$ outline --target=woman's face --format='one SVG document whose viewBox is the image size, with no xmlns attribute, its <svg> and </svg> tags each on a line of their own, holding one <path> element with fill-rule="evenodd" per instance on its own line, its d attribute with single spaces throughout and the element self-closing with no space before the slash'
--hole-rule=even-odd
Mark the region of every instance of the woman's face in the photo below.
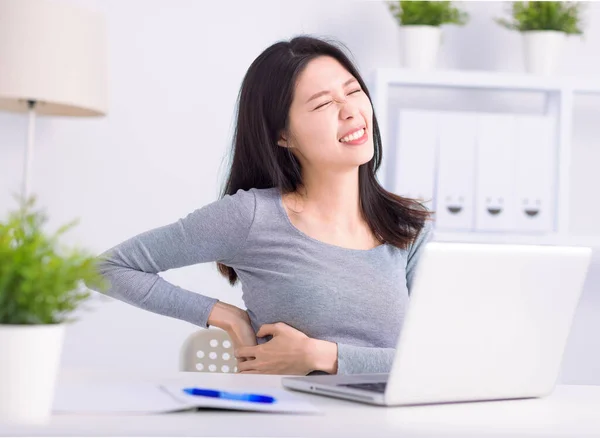
<svg viewBox="0 0 600 438">
<path fill-rule="evenodd" d="M 282 133 L 278 145 L 289 147 L 304 167 L 323 168 L 327 170 L 342 171 L 357 167 L 371 160 L 374 152 L 372 133 L 373 112 L 371 102 L 356 79 L 334 57 L 322 56 L 311 60 L 298 78 L 289 114 L 289 132 Z"/>
</svg>

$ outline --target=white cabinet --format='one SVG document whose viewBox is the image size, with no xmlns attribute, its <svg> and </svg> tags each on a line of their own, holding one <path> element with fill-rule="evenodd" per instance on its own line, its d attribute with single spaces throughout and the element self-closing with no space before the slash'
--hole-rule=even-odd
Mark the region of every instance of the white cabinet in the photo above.
<svg viewBox="0 0 600 438">
<path fill-rule="evenodd" d="M 396 143 L 395 168 L 397 168 L 393 192 L 402 196 L 422 200 L 427 207 L 431 209 L 434 192 L 435 169 L 437 136 L 437 112 L 431 111 L 406 110 L 399 113 Z"/>
<path fill-rule="evenodd" d="M 475 154 L 477 113 L 440 112 L 438 127 L 438 159 L 437 186 L 434 209 L 436 213 L 436 228 L 440 230 L 459 231 L 471 231 L 474 227 L 474 198 L 475 176 Z"/>
</svg>

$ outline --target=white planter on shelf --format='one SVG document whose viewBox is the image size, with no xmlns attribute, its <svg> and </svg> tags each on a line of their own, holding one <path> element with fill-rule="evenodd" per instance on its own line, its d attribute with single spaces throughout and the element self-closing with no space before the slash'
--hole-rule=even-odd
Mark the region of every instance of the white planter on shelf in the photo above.
<svg viewBox="0 0 600 438">
<path fill-rule="evenodd" d="M 561 53 L 565 42 L 566 36 L 564 32 L 548 30 L 541 30 L 539 31 L 526 31 L 522 32 L 523 39 L 524 57 L 525 66 L 528 73 L 547 76 L 555 73 L 557 69 Z"/>
<path fill-rule="evenodd" d="M 5 423 L 39 424 L 48 421 L 51 413 L 65 330 L 64 324 L 31 325 L 0 325 L 0 424 Z"/>
<path fill-rule="evenodd" d="M 438 53 L 441 40 L 441 28 L 436 26 L 422 25 L 406 25 L 401 27 L 401 34 L 402 62 L 404 67 L 417 70 L 431 70 L 435 68 Z"/>
</svg>

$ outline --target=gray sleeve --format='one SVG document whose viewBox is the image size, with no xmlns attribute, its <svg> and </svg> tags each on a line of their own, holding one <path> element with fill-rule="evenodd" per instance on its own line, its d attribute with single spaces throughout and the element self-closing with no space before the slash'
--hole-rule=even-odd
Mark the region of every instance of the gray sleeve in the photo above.
<svg viewBox="0 0 600 438">
<path fill-rule="evenodd" d="M 361 347 L 338 343 L 338 374 L 379 373 L 390 373 L 396 350 L 396 348 Z M 419 258 L 426 243 L 430 241 L 432 237 L 432 223 L 427 221 L 414 242 L 409 249 L 407 257 L 406 276 L 408 292 L 410 292 L 415 271 Z"/>
<path fill-rule="evenodd" d="M 390 348 L 362 347 L 338 343 L 338 365 L 337 374 L 385 373 L 390 373 L 391 367 L 397 349 Z"/>
<path fill-rule="evenodd" d="M 99 259 L 100 273 L 108 280 L 109 286 L 106 294 L 145 310 L 186 321 L 202 327 L 208 327 L 207 320 L 212 309 L 218 300 L 183 289 L 161 278 L 157 273 L 171 269 L 206 262 L 221 262 L 225 263 L 234 257 L 246 241 L 254 219 L 256 201 L 254 192 L 239 190 L 235 195 L 228 195 L 193 212 L 173 223 L 145 232 L 127 240 L 100 255 Z"/>
</svg>

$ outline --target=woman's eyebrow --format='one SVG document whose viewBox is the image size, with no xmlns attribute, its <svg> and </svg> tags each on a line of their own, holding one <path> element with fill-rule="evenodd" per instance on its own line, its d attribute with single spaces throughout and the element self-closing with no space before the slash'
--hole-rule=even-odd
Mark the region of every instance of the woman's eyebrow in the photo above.
<svg viewBox="0 0 600 438">
<path fill-rule="evenodd" d="M 325 90 L 314 94 L 305 102 L 308 103 L 313 100 L 326 94 L 329 94 L 330 92 L 329 90 Z M 343 87 L 345 87 L 353 82 L 357 82 L 356 78 L 350 78 L 350 79 L 346 81 L 343 85 Z"/>
</svg>

